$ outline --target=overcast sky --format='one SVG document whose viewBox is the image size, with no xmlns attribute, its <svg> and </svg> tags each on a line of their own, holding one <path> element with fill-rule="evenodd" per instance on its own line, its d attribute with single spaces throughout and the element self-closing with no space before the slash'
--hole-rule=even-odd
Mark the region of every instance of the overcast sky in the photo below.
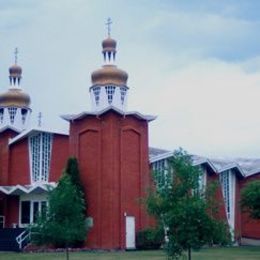
<svg viewBox="0 0 260 260">
<path fill-rule="evenodd" d="M 31 95 L 33 114 L 32 120 L 36 124 L 38 112 L 43 112 L 43 126 L 58 129 L 67 128 L 67 123 L 58 117 L 63 114 L 76 113 L 90 110 L 89 86 L 91 72 L 102 65 L 101 42 L 106 35 L 105 21 L 109 16 L 113 20 L 111 36 L 118 41 L 117 65 L 128 72 L 130 85 L 128 109 L 159 116 L 156 120 L 150 124 L 150 146 L 168 149 L 174 149 L 180 146 L 192 153 L 209 156 L 229 156 L 260 157 L 260 1 L 256 0 L 164 0 L 36 0 L 0 0 L 0 92 L 8 90 L 8 67 L 14 63 L 14 48 L 19 47 L 18 63 L 23 67 L 22 89 Z"/>
</svg>

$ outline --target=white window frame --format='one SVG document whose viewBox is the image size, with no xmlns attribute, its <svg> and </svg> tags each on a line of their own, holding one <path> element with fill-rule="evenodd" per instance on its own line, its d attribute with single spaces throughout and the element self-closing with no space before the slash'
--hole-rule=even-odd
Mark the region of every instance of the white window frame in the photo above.
<svg viewBox="0 0 260 260">
<path fill-rule="evenodd" d="M 46 203 L 46 207 L 48 207 L 48 204 L 47 195 L 33 194 L 29 194 L 31 195 L 27 195 L 21 196 L 19 204 L 19 227 L 26 227 L 31 224 L 34 223 L 34 210 L 33 212 L 35 202 L 38 202 L 40 206 L 39 208 L 39 212 L 41 213 L 43 205 L 43 203 Z M 25 201 L 29 201 L 30 203 L 30 217 L 29 215 L 30 220 L 29 223 L 22 223 L 22 202 L 24 202 Z"/>
<path fill-rule="evenodd" d="M 49 177 L 50 165 L 52 148 L 53 138 L 53 134 L 49 133 L 41 132 L 31 136 L 28 138 L 29 146 L 29 150 L 31 183 L 44 183 L 48 182 Z"/>
<path fill-rule="evenodd" d="M 161 159 L 163 160 L 159 160 L 152 163 L 152 167 L 153 171 L 155 171 L 158 175 L 157 174 L 156 185 L 158 189 L 159 187 L 159 189 L 168 184 L 169 176 L 166 175 L 169 174 L 167 169 L 168 165 L 168 163 L 167 159 Z"/>
<path fill-rule="evenodd" d="M 222 193 L 224 201 L 226 214 L 231 231 L 233 231 L 235 226 L 235 190 L 236 176 L 233 170 L 231 169 L 224 171 L 219 174 L 219 177 L 222 189 Z"/>
</svg>

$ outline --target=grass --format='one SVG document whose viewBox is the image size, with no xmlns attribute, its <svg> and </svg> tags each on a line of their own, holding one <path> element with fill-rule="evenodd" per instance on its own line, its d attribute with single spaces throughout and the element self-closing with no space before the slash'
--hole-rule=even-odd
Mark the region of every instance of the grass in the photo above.
<svg viewBox="0 0 260 260">
<path fill-rule="evenodd" d="M 217 248 L 205 249 L 192 253 L 192 259 L 195 260 L 244 260 L 242 259 L 251 260 L 260 260 L 260 247 L 234 247 L 232 248 Z M 126 260 L 166 260 L 165 252 L 159 250 L 157 251 L 143 251 L 121 252 L 76 252 L 70 253 L 70 260 L 121 260 L 119 259 Z M 10 253 L 0 252 L 0 260 L 44 260 L 46 259 L 51 260 L 65 260 L 65 253 Z"/>
</svg>

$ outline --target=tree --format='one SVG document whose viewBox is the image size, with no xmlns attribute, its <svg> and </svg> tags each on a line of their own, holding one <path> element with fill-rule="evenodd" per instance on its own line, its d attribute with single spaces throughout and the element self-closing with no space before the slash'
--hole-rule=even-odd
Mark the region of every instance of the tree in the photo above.
<svg viewBox="0 0 260 260">
<path fill-rule="evenodd" d="M 249 213 L 250 216 L 254 219 L 260 219 L 260 180 L 250 181 L 242 190 L 241 195 L 241 205 L 243 210 Z"/>
<path fill-rule="evenodd" d="M 84 193 L 84 188 L 82 184 L 81 183 L 80 176 L 80 172 L 79 172 L 77 159 L 74 157 L 70 157 L 67 162 L 66 166 L 65 171 L 71 178 L 72 183 L 75 185 L 76 185 L 77 189 Z"/>
<path fill-rule="evenodd" d="M 77 186 L 75 180 L 76 178 L 73 179 L 73 174 L 67 172 L 67 168 L 60 179 L 56 188 L 50 191 L 49 195 L 47 212 L 39 217 L 37 223 L 32 228 L 33 233 L 32 239 L 34 243 L 41 245 L 53 245 L 56 247 L 61 247 L 66 248 L 66 256 L 69 260 L 69 253 L 68 248 L 73 246 L 86 239 L 85 207 L 84 194 Z M 69 165 L 70 158 L 68 162 Z"/>
<path fill-rule="evenodd" d="M 175 151 L 173 157 L 170 161 L 167 169 L 164 169 L 163 172 L 154 172 L 155 187 L 160 175 L 166 173 L 165 183 L 150 191 L 147 200 L 148 212 L 155 216 L 159 223 L 157 224 L 162 224 L 167 232 L 167 239 L 165 247 L 168 256 L 172 259 L 177 259 L 182 255 L 184 251 L 188 250 L 188 258 L 191 259 L 191 249 L 198 249 L 207 244 L 217 243 L 218 244 L 226 244 L 229 240 L 229 232 L 226 224 L 220 220 L 215 219 L 215 211 L 208 202 L 214 190 L 212 187 L 209 193 L 204 191 L 200 186 L 199 181 L 201 178 L 202 173 L 199 167 L 193 166 L 191 156 L 181 149 Z"/>
</svg>

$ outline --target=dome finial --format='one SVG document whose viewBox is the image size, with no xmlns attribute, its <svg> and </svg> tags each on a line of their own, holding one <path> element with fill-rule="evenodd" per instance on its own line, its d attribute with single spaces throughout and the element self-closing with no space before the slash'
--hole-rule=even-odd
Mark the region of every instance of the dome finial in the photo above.
<svg viewBox="0 0 260 260">
<path fill-rule="evenodd" d="M 110 37 L 111 32 L 111 28 L 112 20 L 109 16 L 107 19 L 107 22 L 105 23 L 107 27 L 108 38 L 109 37 Z"/>
<path fill-rule="evenodd" d="M 15 63 L 9 69 L 9 73 L 10 85 L 14 87 L 19 86 L 22 76 L 22 69 L 18 64 L 17 66 L 18 56 L 18 49 L 16 46 L 14 53 Z"/>
<path fill-rule="evenodd" d="M 102 51 L 104 58 L 105 62 L 107 62 L 109 63 L 113 61 L 111 60 L 115 61 L 116 49 L 116 41 L 110 37 L 111 31 L 111 27 L 112 21 L 110 17 L 106 20 L 108 21 L 104 24 L 106 24 L 107 28 L 108 37 L 104 40 L 103 39 L 102 44 L 103 49 Z"/>
<path fill-rule="evenodd" d="M 15 65 L 17 65 L 18 60 L 18 56 L 19 50 L 18 52 L 18 47 L 16 47 L 14 53 L 15 57 L 14 55 L 15 59 Z"/>
</svg>

